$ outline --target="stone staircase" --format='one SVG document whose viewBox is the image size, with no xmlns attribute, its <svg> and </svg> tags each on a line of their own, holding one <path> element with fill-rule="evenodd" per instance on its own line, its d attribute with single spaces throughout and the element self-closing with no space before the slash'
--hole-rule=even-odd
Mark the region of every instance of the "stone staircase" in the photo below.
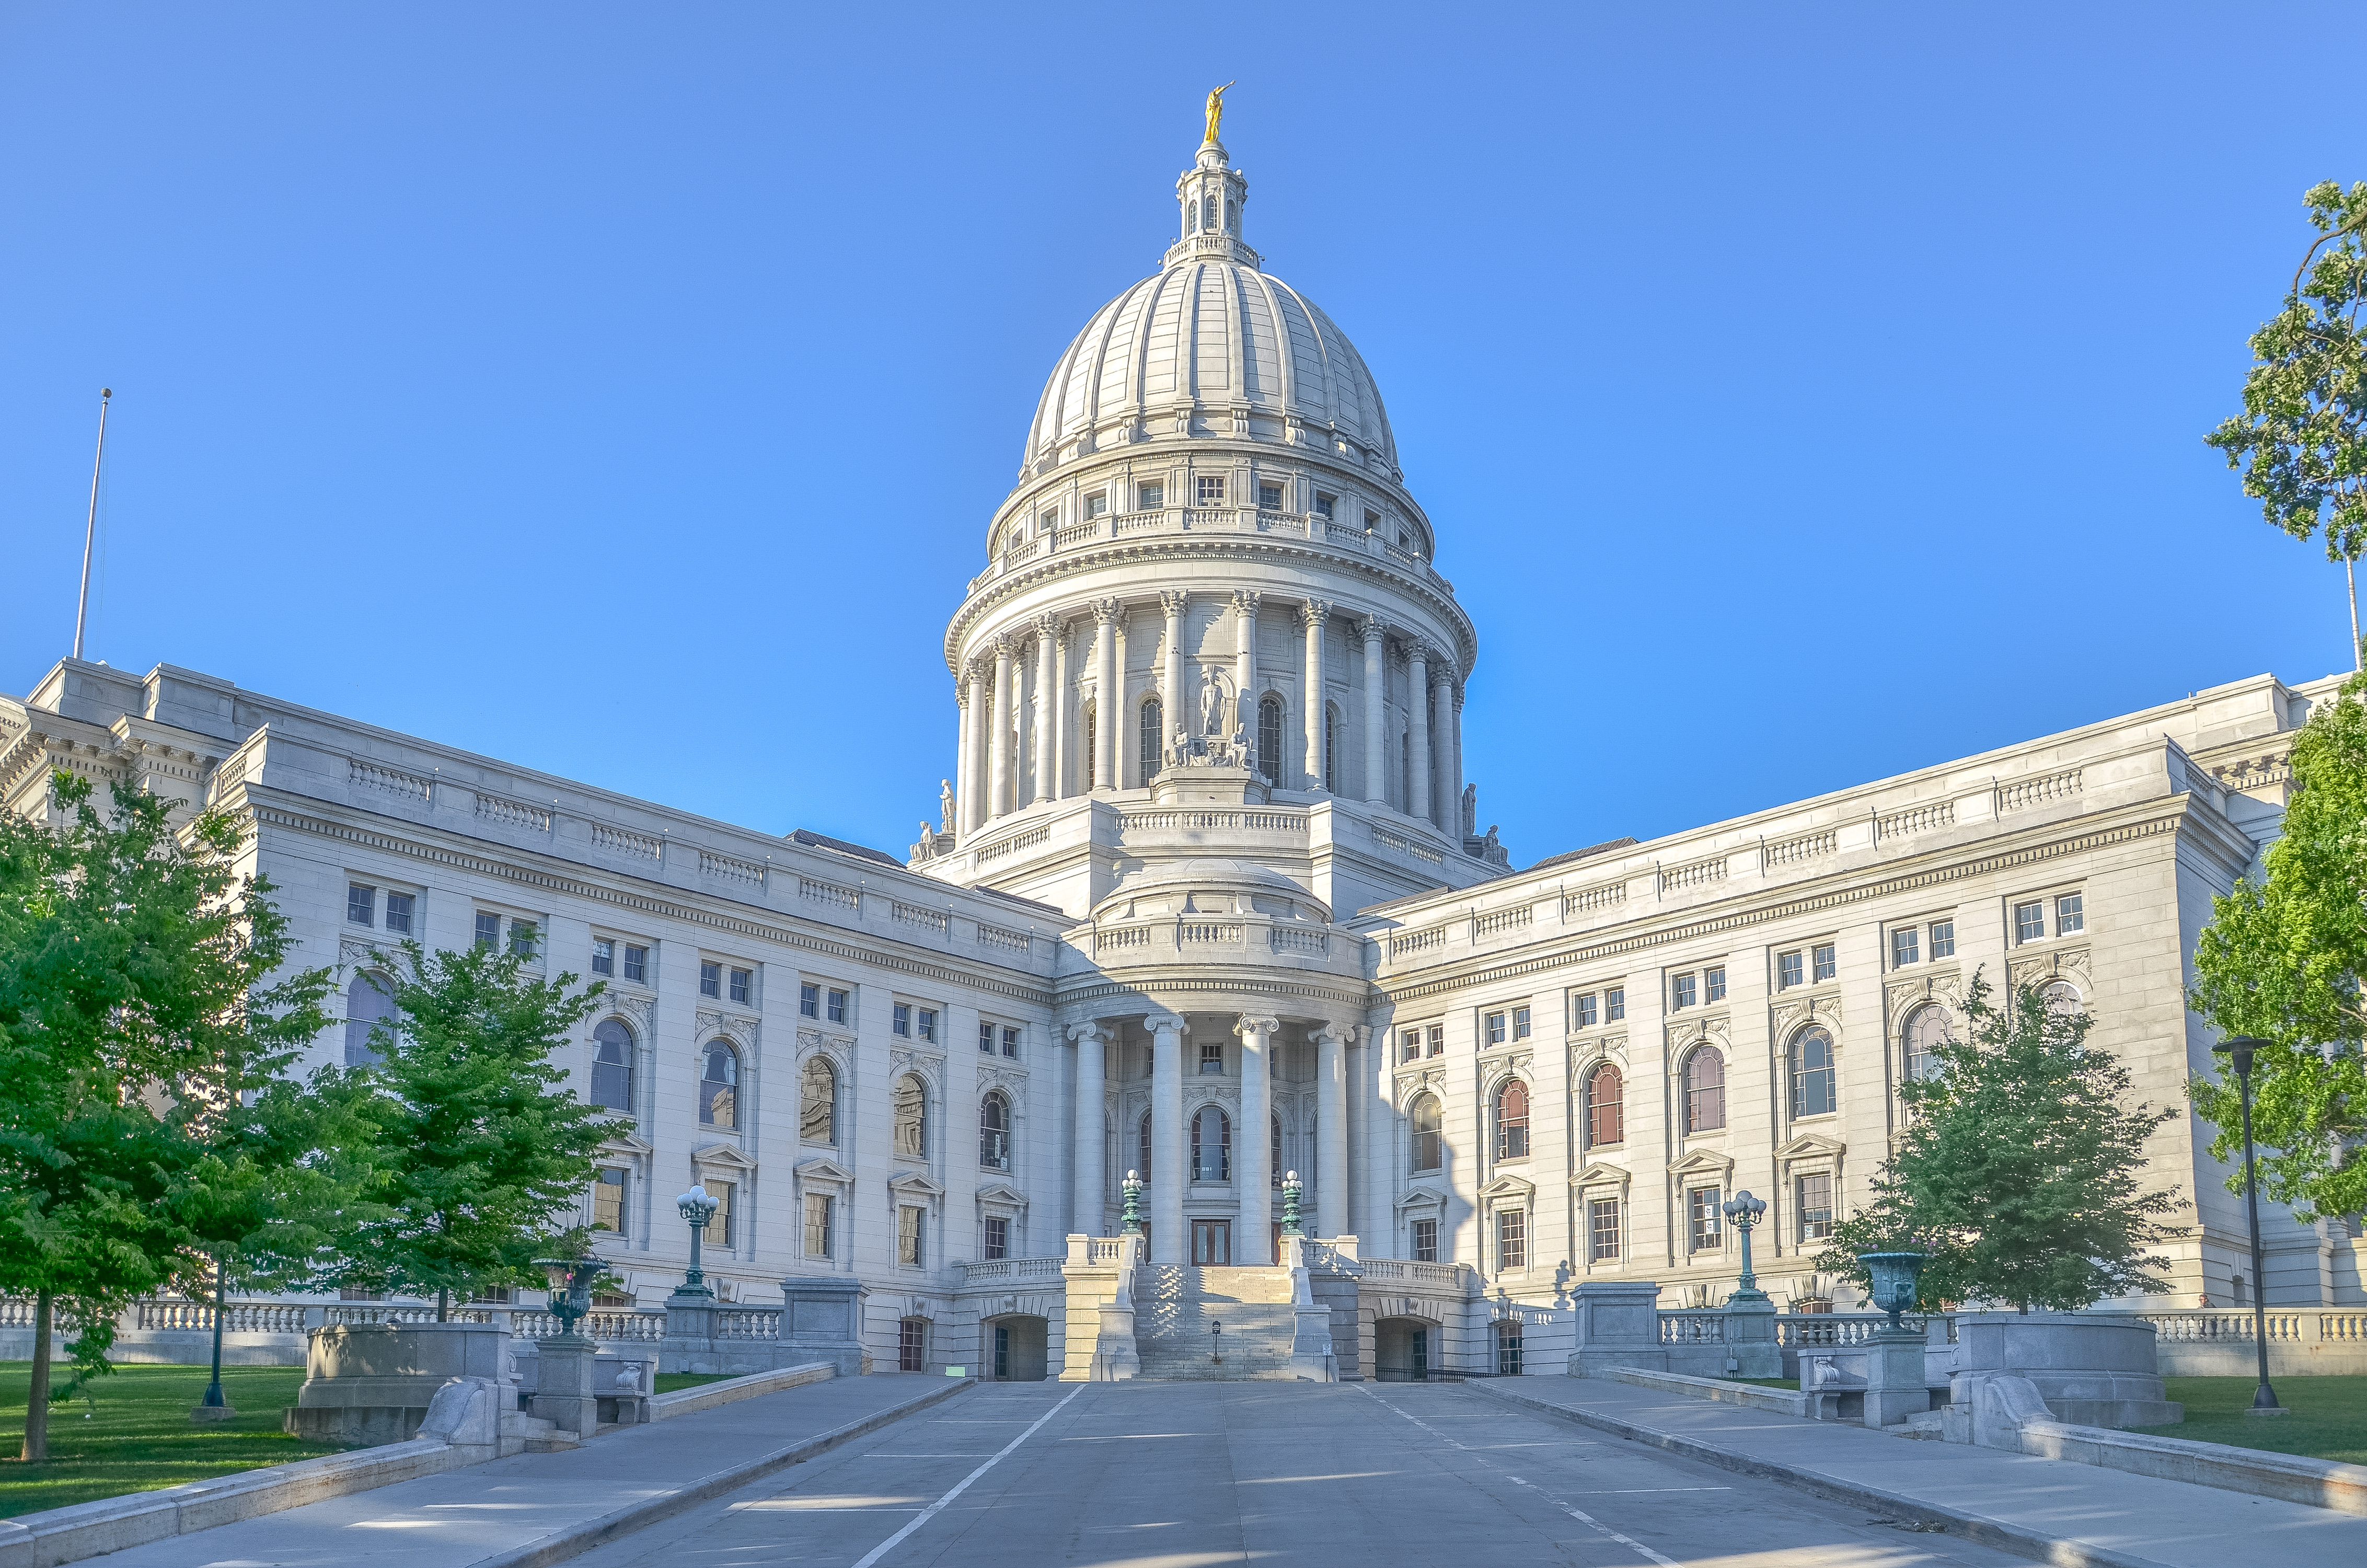
<svg viewBox="0 0 2367 1568">
<path fill-rule="evenodd" d="M 1135 1274 L 1136 1335 L 1141 1378 L 1166 1381 L 1231 1381 L 1292 1378 L 1293 1311 L 1290 1270 L 1280 1267 L 1195 1267 L 1169 1265 L 1144 1265 Z M 1221 1324 L 1221 1335 L 1210 1330 Z"/>
</svg>

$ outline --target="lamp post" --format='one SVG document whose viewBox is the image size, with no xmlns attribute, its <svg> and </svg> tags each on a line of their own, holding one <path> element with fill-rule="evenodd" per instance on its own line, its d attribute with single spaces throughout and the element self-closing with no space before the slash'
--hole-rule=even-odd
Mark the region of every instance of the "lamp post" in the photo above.
<svg viewBox="0 0 2367 1568">
<path fill-rule="evenodd" d="M 2249 1079 L 2256 1050 L 2271 1042 L 2257 1037 L 2237 1036 L 2217 1042 L 2213 1051 L 2229 1055 L 2239 1084 L 2254 1307 L 2258 1384 L 2249 1414 L 2262 1416 L 2285 1415 L 2271 1384 L 2265 1331 L 2264 1256 L 2259 1221 L 2251 1114 L 2252 1096 Z"/>
<path fill-rule="evenodd" d="M 720 1206 L 719 1199 L 705 1191 L 703 1184 L 696 1186 L 677 1197 L 677 1209 L 691 1229 L 689 1264 L 684 1281 L 674 1294 L 677 1297 L 709 1297 L 713 1293 L 704 1285 L 701 1263 L 701 1237 L 704 1230 Z"/>
<path fill-rule="evenodd" d="M 1294 1170 L 1286 1173 L 1281 1187 L 1284 1206 L 1281 1225 L 1281 1234 L 1285 1237 L 1299 1237 L 1304 1235 L 1300 1212 L 1300 1201 L 1303 1189 L 1297 1173 Z"/>
<path fill-rule="evenodd" d="M 1741 1274 L 1738 1289 L 1728 1300 L 1756 1303 L 1767 1300 L 1765 1293 L 1758 1290 L 1752 1267 L 1751 1231 L 1763 1218 L 1768 1204 L 1745 1189 L 1722 1205 L 1722 1212 L 1740 1234 L 1742 1257 Z"/>
<path fill-rule="evenodd" d="M 1140 1197 L 1143 1185 L 1137 1171 L 1129 1169 L 1122 1185 L 1123 1199 L 1122 1214 L 1122 1235 L 1139 1236 L 1145 1233 L 1140 1207 Z"/>
<path fill-rule="evenodd" d="M 221 1253 L 216 1253 L 216 1300 L 214 1305 L 210 1380 L 200 1403 L 190 1412 L 192 1422 L 206 1423 L 226 1421 L 236 1415 L 236 1411 L 229 1405 L 222 1389 L 221 1377 L 223 1336 L 223 1321 L 226 1301 L 225 1261 Z"/>
</svg>

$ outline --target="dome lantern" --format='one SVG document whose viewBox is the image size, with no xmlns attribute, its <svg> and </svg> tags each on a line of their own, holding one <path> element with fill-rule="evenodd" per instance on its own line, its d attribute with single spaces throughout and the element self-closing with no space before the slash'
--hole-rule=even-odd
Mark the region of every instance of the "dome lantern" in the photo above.
<svg viewBox="0 0 2367 1568">
<path fill-rule="evenodd" d="M 1194 166 L 1178 176 L 1176 184 L 1180 225 L 1179 238 L 1161 259 L 1164 267 L 1193 257 L 1237 262 L 1255 268 L 1263 258 L 1241 240 L 1241 215 L 1246 203 L 1246 176 L 1229 166 L 1229 155 L 1221 144 L 1212 140 L 1200 147 Z"/>
</svg>

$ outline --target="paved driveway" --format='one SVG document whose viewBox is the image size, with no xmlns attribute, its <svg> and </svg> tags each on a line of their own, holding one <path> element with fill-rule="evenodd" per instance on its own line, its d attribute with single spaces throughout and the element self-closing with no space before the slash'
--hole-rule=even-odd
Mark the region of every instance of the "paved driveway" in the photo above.
<svg viewBox="0 0 2367 1568">
<path fill-rule="evenodd" d="M 1722 1568 L 1876 1568 L 1932 1563 L 2028 1567 L 2024 1561 L 1941 1535 L 1914 1532 L 1807 1495 L 1508 1408 L 1452 1384 L 1143 1383 L 988 1385 L 828 1455 L 575 1560 L 585 1568 L 743 1568 L 776 1564 L 878 1568 L 1099 1565 L 1103 1568 L 1197 1568 L 1208 1564 L 1422 1564 L 1433 1568 L 1718 1564 Z"/>
</svg>

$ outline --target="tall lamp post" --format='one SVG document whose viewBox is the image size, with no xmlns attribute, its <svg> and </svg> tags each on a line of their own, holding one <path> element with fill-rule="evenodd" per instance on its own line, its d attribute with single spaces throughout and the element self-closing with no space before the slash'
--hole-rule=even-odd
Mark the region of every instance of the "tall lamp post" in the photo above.
<svg viewBox="0 0 2367 1568">
<path fill-rule="evenodd" d="M 1769 1299 L 1758 1289 L 1752 1267 L 1751 1232 L 1763 1218 L 1768 1204 L 1745 1189 L 1722 1205 L 1722 1212 L 1741 1236 L 1741 1274 L 1738 1289 L 1729 1298 L 1729 1301 L 1760 1302 Z"/>
<path fill-rule="evenodd" d="M 2251 1113 L 2252 1096 L 2249 1079 L 2256 1050 L 2271 1042 L 2257 1037 L 2239 1036 L 2222 1040 L 2214 1046 L 2214 1052 L 2229 1055 L 2239 1085 L 2252 1278 L 2258 1384 L 2249 1413 L 2254 1415 L 2273 1416 L 2285 1415 L 2271 1384 L 2265 1329 L 2264 1256 L 2259 1220 Z"/>
<path fill-rule="evenodd" d="M 190 1412 L 192 1422 L 206 1423 L 227 1421 L 238 1413 L 227 1403 L 221 1380 L 226 1294 L 225 1260 L 219 1251 L 216 1255 L 216 1299 L 214 1304 L 210 1381 L 200 1403 Z"/>
<path fill-rule="evenodd" d="M 685 1278 L 674 1293 L 675 1297 L 707 1297 L 713 1294 L 704 1284 L 701 1262 L 701 1238 L 704 1230 L 720 1206 L 719 1199 L 708 1193 L 701 1185 L 697 1185 L 677 1198 L 678 1210 L 691 1229 L 689 1262 Z"/>
</svg>

